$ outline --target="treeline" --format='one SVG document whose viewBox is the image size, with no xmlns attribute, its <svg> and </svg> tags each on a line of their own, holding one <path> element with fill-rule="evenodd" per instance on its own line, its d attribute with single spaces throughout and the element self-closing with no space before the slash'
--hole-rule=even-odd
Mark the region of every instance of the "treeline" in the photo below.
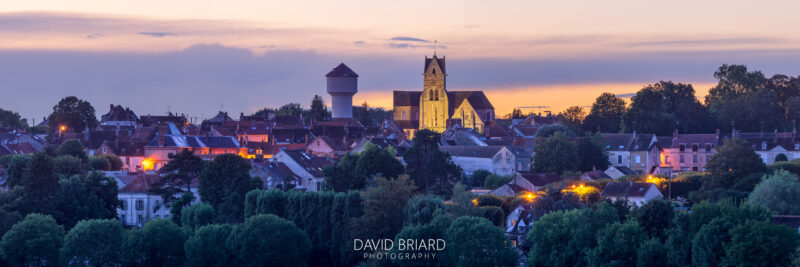
<svg viewBox="0 0 800 267">
<path fill-rule="evenodd" d="M 800 76 L 796 77 L 778 74 L 768 78 L 761 72 L 748 70 L 745 65 L 730 65 L 724 64 L 714 73 L 717 83 L 704 98 L 702 102 L 697 99 L 695 90 L 691 84 L 663 81 L 643 87 L 630 100 L 629 105 L 621 98 L 611 93 L 604 93 L 598 97 L 589 110 L 579 106 L 573 106 L 558 114 L 558 122 L 580 136 L 585 132 L 599 132 L 610 133 L 625 132 L 652 133 L 663 136 L 670 135 L 676 129 L 682 133 L 712 133 L 718 128 L 727 132 L 733 127 L 742 131 L 758 131 L 791 130 L 800 118 Z M 520 119 L 523 115 L 521 110 L 514 110 L 509 116 Z"/>
<path fill-rule="evenodd" d="M 791 266 L 800 236 L 797 231 L 782 225 L 773 225 L 771 213 L 765 209 L 744 204 L 737 205 L 730 201 L 704 202 L 694 206 L 691 213 L 675 213 L 669 202 L 655 200 L 629 211 L 627 207 L 603 202 L 594 208 L 549 213 L 534 224 L 527 237 L 530 247 L 530 252 L 526 266 L 746 266 Z"/>
</svg>

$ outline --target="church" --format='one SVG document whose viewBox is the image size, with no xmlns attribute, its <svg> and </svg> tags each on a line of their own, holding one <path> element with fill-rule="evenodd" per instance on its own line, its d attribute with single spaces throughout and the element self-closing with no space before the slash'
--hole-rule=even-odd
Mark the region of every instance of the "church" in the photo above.
<svg viewBox="0 0 800 267">
<path fill-rule="evenodd" d="M 393 119 L 410 139 L 418 129 L 428 129 L 441 133 L 450 127 L 457 124 L 463 127 L 470 128 L 482 134 L 485 126 L 495 119 L 495 114 L 493 106 L 482 91 L 448 91 L 446 84 L 447 75 L 445 61 L 445 57 L 438 58 L 434 53 L 432 58 L 425 57 L 424 70 L 424 83 L 422 91 L 393 91 Z"/>
</svg>

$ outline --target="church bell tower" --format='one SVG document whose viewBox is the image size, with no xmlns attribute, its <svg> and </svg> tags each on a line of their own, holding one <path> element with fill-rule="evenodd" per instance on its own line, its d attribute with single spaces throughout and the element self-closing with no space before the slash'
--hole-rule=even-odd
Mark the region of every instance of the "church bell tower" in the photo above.
<svg viewBox="0 0 800 267">
<path fill-rule="evenodd" d="M 445 57 L 439 58 L 434 54 L 432 58 L 425 57 L 424 82 L 424 87 L 420 99 L 420 129 L 429 129 L 440 133 L 446 130 L 447 124 L 447 119 L 449 118 L 448 101 L 446 89 L 446 78 Z"/>
</svg>

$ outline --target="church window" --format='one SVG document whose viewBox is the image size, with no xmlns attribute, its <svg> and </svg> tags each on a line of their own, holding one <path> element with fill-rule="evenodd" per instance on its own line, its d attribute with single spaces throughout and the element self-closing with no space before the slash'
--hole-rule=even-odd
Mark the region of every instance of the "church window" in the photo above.
<svg viewBox="0 0 800 267">
<path fill-rule="evenodd" d="M 432 69 L 432 73 L 435 74 L 436 74 L 436 69 Z"/>
<path fill-rule="evenodd" d="M 435 92 L 431 91 L 429 93 L 429 100 L 433 101 L 434 99 L 434 93 Z"/>
<path fill-rule="evenodd" d="M 438 101 L 439 99 L 439 91 L 437 90 L 435 90 L 435 95 L 434 93 L 435 97 L 435 101 Z"/>
</svg>

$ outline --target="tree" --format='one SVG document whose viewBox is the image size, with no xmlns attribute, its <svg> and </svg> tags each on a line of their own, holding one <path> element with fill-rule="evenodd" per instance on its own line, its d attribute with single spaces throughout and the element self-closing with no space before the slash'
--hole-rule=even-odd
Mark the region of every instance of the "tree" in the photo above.
<svg viewBox="0 0 800 267">
<path fill-rule="evenodd" d="M 666 105 L 664 95 L 651 85 L 640 90 L 631 99 L 631 107 L 622 115 L 623 132 L 632 132 L 634 131 L 646 133 L 654 133 L 658 135 L 667 135 L 675 129 L 677 122 L 675 116 L 670 111 Z"/>
<path fill-rule="evenodd" d="M 445 252 L 446 261 L 453 266 L 517 266 L 518 255 L 516 249 L 511 248 L 504 231 L 496 227 L 489 221 L 483 218 L 471 217 L 460 217 L 451 223 L 445 234 L 445 238 L 448 242 Z"/>
<path fill-rule="evenodd" d="M 423 224 L 408 225 L 402 229 L 395 238 L 395 244 L 399 244 L 399 240 L 432 240 L 443 239 L 445 238 L 445 234 L 454 219 L 450 216 L 440 214 L 430 219 L 432 220 Z M 442 255 L 438 255 L 433 259 L 426 259 L 422 258 L 412 259 L 393 260 L 393 263 L 404 266 L 447 266 L 448 264 L 447 259 L 443 258 Z M 401 253 L 424 253 L 432 251 L 433 247 L 426 250 L 419 250 L 407 249 Z M 400 253 L 398 246 L 394 246 L 393 252 Z"/>
<path fill-rule="evenodd" d="M 728 266 L 757 266 L 767 263 L 774 266 L 789 266 L 792 260 L 794 252 L 800 239 L 798 232 L 783 225 L 775 225 L 769 222 L 763 221 L 748 221 L 737 226 L 730 230 L 730 242 L 725 247 L 725 253 L 726 257 L 722 260 L 722 264 Z"/>
<path fill-rule="evenodd" d="M 355 174 L 355 168 L 360 157 L 358 154 L 346 153 L 337 164 L 327 166 L 323 168 L 323 173 L 325 176 L 324 186 L 328 189 L 338 192 L 346 192 L 350 190 L 359 190 L 364 188 L 366 181 L 366 177 Z"/>
<path fill-rule="evenodd" d="M 705 98 L 705 105 L 713 112 L 718 111 L 722 105 L 726 102 L 764 87 L 767 81 L 764 75 L 759 71 L 748 72 L 746 65 L 730 65 L 724 64 L 714 73 L 714 77 L 718 80 L 718 84 L 709 90 Z"/>
<path fill-rule="evenodd" d="M 106 177 L 100 173 L 93 172 L 85 176 L 77 175 L 60 180 L 60 189 L 58 192 L 58 208 L 60 215 L 56 216 L 57 220 L 63 225 L 71 227 L 81 220 L 90 219 L 111 219 L 116 218 L 116 211 L 120 204 L 117 197 L 118 189 L 116 182 L 113 178 Z"/>
<path fill-rule="evenodd" d="M 662 243 L 656 239 L 650 239 L 643 243 L 642 243 L 637 252 L 636 259 L 636 266 L 641 267 L 670 266 L 669 263 L 668 252 L 669 248 Z"/>
<path fill-rule="evenodd" d="M 331 118 L 331 114 L 325 105 L 323 98 L 318 95 L 315 95 L 311 102 L 309 115 L 313 121 L 326 121 Z"/>
<path fill-rule="evenodd" d="M 87 127 L 92 128 L 97 125 L 97 120 L 95 114 L 95 110 L 89 102 L 79 99 L 74 96 L 69 96 L 60 100 L 57 105 L 54 106 L 52 112 L 48 118 L 48 124 L 51 129 L 59 129 L 60 126 L 66 126 L 68 130 L 75 131 L 80 131 Z"/>
<path fill-rule="evenodd" d="M 440 134 L 427 129 L 424 129 L 417 132 L 413 139 L 413 146 L 406 151 L 403 158 L 407 164 L 406 168 L 408 174 L 418 188 L 428 194 L 428 193 L 446 196 L 452 192 L 452 187 L 460 178 L 462 174 L 461 168 L 454 164 L 448 154 L 439 150 Z"/>
<path fill-rule="evenodd" d="M 694 266 L 719 266 L 726 255 L 723 252 L 725 248 L 725 244 L 729 242 L 730 238 L 729 231 L 736 225 L 735 222 L 729 221 L 724 218 L 715 218 L 707 224 L 702 226 L 695 236 L 692 242 L 692 262 Z"/>
<path fill-rule="evenodd" d="M 124 231 L 119 221 L 114 219 L 104 220 L 93 219 L 78 222 L 67 234 L 64 240 L 63 246 L 60 251 L 60 261 L 62 266 L 115 266 L 121 264 L 121 255 L 122 241 L 124 237 Z"/>
<path fill-rule="evenodd" d="M 495 189 L 504 185 L 510 182 L 513 178 L 514 177 L 494 174 L 489 174 L 486 178 L 484 182 L 483 187 L 485 189 Z"/>
<path fill-rule="evenodd" d="M 626 109 L 626 105 L 624 100 L 611 93 L 602 93 L 596 100 L 592 107 L 590 112 L 586 117 L 583 124 L 583 129 L 587 131 L 613 133 L 620 132 L 621 126 L 621 119 Z"/>
<path fill-rule="evenodd" d="M 204 167 L 204 161 L 186 148 L 177 154 L 170 154 L 168 162 L 160 170 L 160 172 L 167 175 L 162 175 L 160 180 L 155 183 L 150 189 L 150 193 L 161 196 L 162 200 L 163 206 L 167 208 L 171 207 L 172 203 L 184 192 L 190 192 L 193 181 L 198 178 Z"/>
<path fill-rule="evenodd" d="M 487 170 L 481 169 L 479 169 L 474 171 L 470 177 L 469 184 L 470 186 L 475 187 L 479 187 L 484 186 L 486 178 L 492 173 Z"/>
<path fill-rule="evenodd" d="M 74 175 L 82 175 L 86 174 L 85 164 L 79 158 L 69 155 L 64 155 L 56 157 L 53 161 L 54 171 L 58 174 L 61 179 L 70 177 Z"/>
<path fill-rule="evenodd" d="M 249 176 L 250 165 L 249 161 L 235 154 L 224 154 L 217 157 L 204 168 L 199 177 L 199 195 L 202 200 L 212 205 L 216 211 L 219 220 L 223 222 L 236 222 L 243 220 L 243 200 L 248 191 L 259 188 L 254 186 L 253 178 Z"/>
<path fill-rule="evenodd" d="M 561 113 L 557 114 L 558 122 L 563 125 L 573 132 L 576 133 L 582 133 L 582 124 L 586 116 L 586 113 L 583 107 L 579 106 L 571 106 Z"/>
<path fill-rule="evenodd" d="M 525 116 L 520 109 L 516 108 L 512 109 L 512 112 L 509 117 L 511 119 L 521 119 L 525 118 Z"/>
<path fill-rule="evenodd" d="M 180 195 L 182 196 L 175 201 L 174 200 L 170 208 L 170 212 L 172 221 L 177 224 L 181 225 L 182 214 L 182 210 L 186 207 L 190 206 L 194 198 L 194 194 L 191 192 L 186 192 Z"/>
<path fill-rule="evenodd" d="M 604 142 L 601 136 L 598 134 L 586 133 L 588 134 L 577 143 L 577 153 L 580 159 L 578 165 L 578 170 L 585 172 L 593 170 L 606 170 L 610 165 L 608 153 L 604 148 Z"/>
<path fill-rule="evenodd" d="M 33 213 L 26 216 L 24 220 L 16 224 L 4 235 L 0 241 L 0 253 L 7 262 L 14 266 L 39 266 L 56 265 L 58 261 L 59 250 L 62 245 L 64 234 L 63 226 L 59 226 L 51 216 Z"/>
<path fill-rule="evenodd" d="M 558 132 L 548 138 L 536 140 L 538 143 L 534 149 L 535 150 L 534 159 L 534 171 L 539 172 L 551 172 L 562 173 L 565 171 L 572 171 L 577 170 L 579 159 L 577 152 L 577 146 L 572 142 L 568 140 L 566 134 Z"/>
<path fill-rule="evenodd" d="M 789 98 L 786 102 L 785 107 L 786 105 L 785 120 L 788 122 L 792 122 L 792 126 L 795 127 L 797 122 L 800 122 L 800 96 L 796 96 Z"/>
<path fill-rule="evenodd" d="M 79 158 L 85 163 L 88 161 L 88 157 L 85 152 L 85 147 L 78 140 L 74 139 L 70 139 L 61 144 L 56 151 L 56 155 L 60 156 L 67 155 Z"/>
<path fill-rule="evenodd" d="M 95 171 L 107 171 L 111 169 L 111 164 L 109 160 L 105 157 L 101 156 L 94 156 L 89 158 L 88 163 L 89 169 Z"/>
<path fill-rule="evenodd" d="M 432 221 L 437 212 L 444 212 L 446 208 L 444 200 L 437 196 L 427 196 L 417 195 L 410 199 L 406 205 L 403 212 L 405 219 L 404 225 L 409 226 L 426 224 Z"/>
<path fill-rule="evenodd" d="M 639 247 L 647 240 L 647 235 L 641 227 L 635 222 L 629 221 L 624 223 L 616 222 L 600 230 L 597 236 L 597 246 L 590 252 L 589 259 L 590 265 L 595 266 L 632 266 L 636 264 Z"/>
<path fill-rule="evenodd" d="M 769 89 L 760 89 L 738 97 L 721 104 L 719 109 L 716 114 L 720 125 L 725 127 L 723 129 L 730 130 L 731 122 L 735 123 L 737 130 L 750 131 L 766 131 L 779 128 L 785 117 L 786 110 L 779 105 L 779 100 L 777 94 L 773 91 Z"/>
<path fill-rule="evenodd" d="M 747 203 L 751 205 L 760 205 L 770 210 L 775 214 L 782 215 L 800 215 L 800 184 L 797 177 L 789 172 L 784 170 L 777 170 L 774 174 L 762 177 L 762 182 L 759 183 L 747 199 Z"/>
<path fill-rule="evenodd" d="M 142 228 L 129 230 L 124 239 L 122 248 L 124 261 L 127 265 L 146 266 L 179 266 L 183 264 L 185 258 L 184 251 L 184 244 L 187 239 L 187 233 L 172 221 L 164 219 L 157 219 L 147 222 Z"/>
<path fill-rule="evenodd" d="M 304 111 L 300 105 L 299 103 L 290 103 L 282 106 L 277 110 L 275 116 L 298 116 L 303 115 Z"/>
<path fill-rule="evenodd" d="M 308 235 L 299 229 L 292 223 L 271 214 L 261 214 L 246 219 L 244 223 L 235 225 L 226 242 L 226 246 L 233 254 L 239 262 L 245 263 L 249 266 L 296 266 L 305 265 L 309 255 L 311 244 Z"/>
<path fill-rule="evenodd" d="M 370 115 L 370 108 L 367 102 L 363 102 L 360 108 L 354 110 L 357 111 L 356 115 L 360 123 L 366 127 L 371 127 L 374 123 L 371 116 Z"/>
<path fill-rule="evenodd" d="M 9 127 L 13 128 L 26 129 L 28 128 L 28 124 L 26 119 L 22 119 L 19 113 L 7 110 L 0 108 L 0 127 Z"/>
<path fill-rule="evenodd" d="M 22 193 L 20 206 L 24 214 L 30 213 L 57 214 L 55 207 L 58 203 L 57 198 L 58 194 L 53 193 L 58 192 L 60 187 L 59 183 L 59 179 L 54 170 L 53 163 L 53 158 L 43 152 L 36 152 L 27 163 L 20 181 L 19 185 L 22 186 L 21 195 Z"/>
<path fill-rule="evenodd" d="M 388 238 L 392 238 L 401 230 L 403 223 L 403 211 L 415 188 L 414 184 L 409 180 L 408 176 L 404 175 L 392 180 L 380 177 L 375 179 L 376 185 L 368 188 L 362 192 L 363 204 L 363 215 L 354 221 L 351 226 L 351 231 L 359 237 L 379 239 Z"/>
<path fill-rule="evenodd" d="M 562 132 L 571 137 L 575 136 L 575 133 L 566 127 L 559 124 L 549 124 L 551 125 L 547 125 L 539 127 L 535 135 L 538 138 L 546 138 L 551 136 L 555 133 L 558 132 Z"/>
<path fill-rule="evenodd" d="M 224 224 L 222 225 L 208 225 L 200 227 L 195 231 L 194 235 L 189 238 L 184 245 L 186 257 L 186 266 L 230 266 L 235 264 L 235 257 L 226 245 L 226 241 L 231 234 L 233 226 Z"/>
<path fill-rule="evenodd" d="M 596 210 L 589 209 L 552 212 L 541 217 L 532 227 L 527 236 L 527 240 L 534 240 L 528 259 L 527 266 L 587 266 L 588 253 L 597 245 L 597 238 L 598 232 L 609 224 L 621 221 L 617 210 L 610 204 L 602 201 Z"/>
<path fill-rule="evenodd" d="M 191 230 L 195 230 L 201 227 L 212 223 L 214 216 L 214 211 L 213 207 L 205 203 L 201 203 L 182 209 L 181 220 L 181 225 Z"/>
<path fill-rule="evenodd" d="M 110 170 L 113 171 L 119 171 L 121 170 L 123 166 L 123 162 L 122 161 L 118 156 L 111 154 L 103 156 L 107 158 L 107 159 L 111 165 Z"/>
<path fill-rule="evenodd" d="M 359 157 L 355 167 L 354 174 L 368 178 L 371 178 L 377 176 L 388 178 L 395 178 L 402 174 L 405 170 L 401 162 L 392 155 L 389 151 L 380 148 L 369 142 L 365 144 L 365 149 Z"/>
<path fill-rule="evenodd" d="M 663 239 L 665 231 L 669 228 L 673 219 L 673 209 L 670 202 L 662 200 L 650 200 L 641 207 L 635 209 L 632 213 L 634 219 L 644 230 L 651 238 Z"/>
<path fill-rule="evenodd" d="M 706 164 L 706 169 L 710 172 L 703 184 L 702 190 L 721 189 L 729 189 L 737 182 L 747 175 L 764 171 L 766 168 L 762 160 L 747 143 L 739 139 L 732 139 L 726 141 L 724 145 L 719 147 L 717 151 Z"/>
</svg>

